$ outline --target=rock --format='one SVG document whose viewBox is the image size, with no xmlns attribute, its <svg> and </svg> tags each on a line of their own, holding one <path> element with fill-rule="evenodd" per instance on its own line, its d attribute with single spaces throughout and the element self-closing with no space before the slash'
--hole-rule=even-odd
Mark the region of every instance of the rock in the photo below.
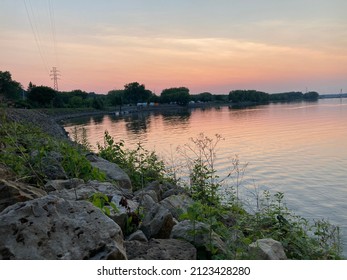
<svg viewBox="0 0 347 280">
<path fill-rule="evenodd" d="M 186 193 L 186 191 L 182 188 L 177 186 L 173 188 L 168 190 L 162 194 L 162 199 L 164 199 L 173 195 L 177 195 Z"/>
<path fill-rule="evenodd" d="M 88 154 L 86 157 L 90 162 L 93 167 L 97 168 L 105 173 L 108 178 L 117 182 L 121 188 L 131 190 L 132 188 L 131 182 L 129 177 L 117 164 L 113 163 L 110 162 L 94 154 Z"/>
<path fill-rule="evenodd" d="M 173 227 L 171 234 L 171 238 L 182 239 L 187 241 L 193 244 L 196 248 L 202 252 L 202 254 L 208 253 L 208 255 L 211 251 L 209 247 L 211 243 L 214 249 L 216 249 L 218 254 L 225 254 L 226 252 L 225 250 L 226 246 L 218 234 L 217 234 L 212 230 L 211 236 L 212 238 L 210 242 L 209 233 L 209 228 L 207 224 L 200 222 L 195 222 L 195 230 L 193 223 L 188 220 L 184 220 Z"/>
<path fill-rule="evenodd" d="M 148 240 L 144 233 L 140 230 L 137 230 L 137 231 L 131 234 L 127 239 L 129 241 L 134 241 L 134 240 L 142 242 L 148 242 Z"/>
<path fill-rule="evenodd" d="M 161 185 L 158 181 L 152 181 L 154 182 L 150 182 L 146 187 L 142 189 L 137 191 L 134 193 L 135 197 L 140 198 L 146 194 L 149 194 L 152 198 L 153 200 L 157 202 L 161 200 L 161 196 L 163 192 Z"/>
<path fill-rule="evenodd" d="M 90 181 L 86 183 L 81 184 L 73 179 L 72 180 L 60 181 L 59 182 L 53 181 L 48 182 L 50 187 L 48 188 L 52 188 L 51 186 L 59 188 L 55 191 L 50 192 L 50 194 L 58 196 L 68 200 L 86 200 L 95 193 L 102 193 L 112 198 L 114 196 L 120 195 L 121 196 L 125 194 L 122 189 L 109 182 Z M 65 188 L 60 189 L 63 185 Z"/>
<path fill-rule="evenodd" d="M 61 179 L 67 179 L 68 177 L 65 172 L 64 168 L 62 166 L 61 162 L 63 158 L 61 154 L 57 152 L 53 151 L 49 151 L 42 159 L 39 159 L 40 163 L 40 167 L 39 167 L 43 173 L 47 178 L 48 179 L 52 180 Z M 31 156 L 31 157 L 35 159 L 35 157 L 40 157 L 39 153 L 36 151 L 34 151 Z"/>
<path fill-rule="evenodd" d="M 151 196 L 147 194 L 146 194 L 142 197 L 143 198 L 139 200 L 139 204 L 144 210 L 144 212 L 149 212 L 157 203 L 153 200 L 152 196 Z"/>
<path fill-rule="evenodd" d="M 128 259 L 139 260 L 196 260 L 196 251 L 195 247 L 188 242 L 182 240 L 172 239 L 152 239 L 148 242 L 132 241 L 126 241 L 125 243 Z"/>
<path fill-rule="evenodd" d="M 138 201 L 141 201 L 145 195 L 146 195 L 150 196 L 155 203 L 157 203 L 159 202 L 157 194 L 154 190 L 140 190 L 136 192 L 135 191 L 135 195 L 134 199 Z"/>
<path fill-rule="evenodd" d="M 76 188 L 80 185 L 84 184 L 84 182 L 82 179 L 74 178 L 73 179 L 61 180 L 51 180 L 46 183 L 44 187 L 47 192 L 50 192 L 58 190 L 67 189 L 72 189 Z"/>
<path fill-rule="evenodd" d="M 168 209 L 174 218 L 179 219 L 179 218 L 181 214 L 186 212 L 189 206 L 193 204 L 194 202 L 191 198 L 184 194 L 180 194 L 182 195 L 173 195 L 166 198 L 161 201 L 160 204 L 164 206 L 164 207 Z"/>
<path fill-rule="evenodd" d="M 255 259 L 266 260 L 283 260 L 287 259 L 284 249 L 281 243 L 280 242 L 270 238 L 266 238 L 268 239 L 260 239 L 250 244 L 249 247 L 251 255 L 254 255 Z"/>
<path fill-rule="evenodd" d="M 4 210 L 5 208 L 18 202 L 22 202 L 33 199 L 41 197 L 46 195 L 46 192 L 40 189 L 23 183 L 4 180 L 5 179 L 0 179 L 0 212 Z"/>
<path fill-rule="evenodd" d="M 165 239 L 170 237 L 171 230 L 174 225 L 173 217 L 172 216 L 168 209 L 167 209 L 161 205 L 157 204 L 148 212 L 145 215 L 140 228 L 144 233 L 148 239 L 153 238 Z"/>
<path fill-rule="evenodd" d="M 85 259 L 126 259 L 126 254 L 123 242 L 123 236 L 120 227 L 90 203 L 86 201 L 70 201 L 51 195 L 25 202 L 19 203 L 6 208 L 0 215 L 0 259 L 63 259 L 70 260 L 74 259 L 78 260 Z"/>
</svg>

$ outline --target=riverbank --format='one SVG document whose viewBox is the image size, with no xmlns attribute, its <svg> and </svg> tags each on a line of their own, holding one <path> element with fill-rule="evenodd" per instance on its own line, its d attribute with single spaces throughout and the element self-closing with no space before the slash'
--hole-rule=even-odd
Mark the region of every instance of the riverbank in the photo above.
<svg viewBox="0 0 347 280">
<path fill-rule="evenodd" d="M 228 205 L 222 205 L 216 200 L 210 200 L 208 193 L 182 188 L 165 173 L 165 169 L 154 155 L 145 150 L 127 151 L 110 137 L 98 156 L 67 140 L 66 136 L 56 137 L 59 130 L 53 119 L 42 113 L 29 110 L 10 110 L 2 113 L 0 140 L 1 148 L 1 177 L 0 250 L 0 259 L 197 259 L 205 258 L 242 259 L 329 258 L 336 258 L 332 251 L 321 250 L 299 226 L 294 217 L 285 215 L 282 219 L 278 219 L 279 211 L 285 213 L 284 209 L 269 205 L 255 216 L 245 212 L 237 200 Z M 308 238 L 297 249 L 294 243 L 304 238 Z M 210 187 L 208 180 L 201 178 L 205 189 Z M 138 165 L 137 158 L 147 165 Z M 266 252 L 262 249 L 270 246 L 271 250 Z M 299 254 L 294 250 L 301 250 Z"/>
</svg>

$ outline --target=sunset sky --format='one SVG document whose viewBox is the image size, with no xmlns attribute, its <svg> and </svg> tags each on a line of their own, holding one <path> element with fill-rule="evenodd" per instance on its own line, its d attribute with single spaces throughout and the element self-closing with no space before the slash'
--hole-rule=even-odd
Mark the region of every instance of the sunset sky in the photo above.
<svg viewBox="0 0 347 280">
<path fill-rule="evenodd" d="M 13 78 L 26 88 L 30 80 L 37 85 L 53 86 L 48 71 L 55 65 L 60 71 L 59 90 L 81 89 L 90 92 L 105 93 L 113 89 L 122 89 L 126 83 L 137 81 L 159 95 L 163 88 L 187 86 L 193 94 L 205 91 L 224 94 L 234 89 L 255 89 L 272 93 L 276 92 L 313 90 L 322 93 L 339 93 L 341 88 L 347 93 L 347 0 L 341 0 L 174 0 L 111 0 L 0 0 L 0 71 L 10 71 Z"/>
</svg>

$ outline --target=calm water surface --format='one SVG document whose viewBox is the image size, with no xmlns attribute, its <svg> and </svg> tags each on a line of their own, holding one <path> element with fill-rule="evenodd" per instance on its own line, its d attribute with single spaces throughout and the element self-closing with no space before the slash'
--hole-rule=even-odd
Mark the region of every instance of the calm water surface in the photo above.
<svg viewBox="0 0 347 280">
<path fill-rule="evenodd" d="M 80 128 L 85 127 L 89 141 L 95 148 L 97 142 L 103 143 L 103 134 L 106 129 L 116 139 L 123 139 L 128 147 L 134 147 L 139 140 L 148 149 L 153 149 L 159 154 L 167 158 L 175 155 L 176 147 L 188 142 L 190 137 L 195 137 L 202 132 L 211 137 L 218 132 L 226 139 L 218 145 L 216 168 L 222 177 L 228 173 L 231 158 L 237 153 L 241 162 L 248 162 L 242 186 L 242 196 L 245 201 L 252 203 L 255 189 L 262 190 L 267 189 L 284 192 L 287 206 L 299 214 L 311 219 L 326 218 L 332 223 L 340 225 L 343 233 L 344 253 L 347 257 L 347 115 L 347 99 L 326 99 L 311 103 L 306 102 L 283 104 L 273 104 L 238 110 L 226 107 L 205 109 L 193 109 L 178 113 L 146 113 L 122 117 L 104 116 L 70 120 L 64 124 L 66 130 L 71 133 L 75 127 Z"/>
</svg>

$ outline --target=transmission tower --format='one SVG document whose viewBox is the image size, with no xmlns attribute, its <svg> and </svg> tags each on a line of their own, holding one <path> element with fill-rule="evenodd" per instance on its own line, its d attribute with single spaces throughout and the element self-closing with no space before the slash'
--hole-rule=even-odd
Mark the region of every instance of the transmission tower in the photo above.
<svg viewBox="0 0 347 280">
<path fill-rule="evenodd" d="M 58 91 L 58 82 L 59 76 L 61 76 L 58 69 L 56 68 L 58 67 L 53 67 L 50 71 L 51 81 L 52 79 L 54 84 L 53 86 L 54 90 Z"/>
</svg>

